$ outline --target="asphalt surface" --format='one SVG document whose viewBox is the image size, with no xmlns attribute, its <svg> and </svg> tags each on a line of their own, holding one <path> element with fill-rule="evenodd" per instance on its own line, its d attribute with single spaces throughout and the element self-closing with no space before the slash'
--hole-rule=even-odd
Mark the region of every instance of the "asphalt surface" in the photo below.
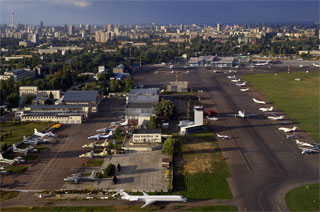
<svg viewBox="0 0 320 212">
<path fill-rule="evenodd" d="M 229 140 L 222 140 L 218 139 L 220 147 L 225 158 L 232 176 L 228 181 L 231 190 L 238 207 L 239 211 L 281 211 L 288 210 L 285 203 L 284 198 L 285 193 L 297 185 L 319 182 L 319 154 L 301 155 L 301 150 L 296 145 L 292 139 L 286 139 L 285 134 L 277 129 L 280 125 L 279 122 L 270 121 L 265 117 L 263 113 L 258 111 L 259 106 L 252 102 L 252 97 L 265 100 L 259 93 L 253 91 L 247 92 L 240 92 L 240 89 L 227 79 L 227 75 L 233 75 L 233 73 L 223 73 L 229 70 L 225 69 L 220 73 L 214 73 L 204 69 L 176 69 L 170 70 L 164 67 L 149 67 L 144 71 L 135 73 L 135 79 L 146 87 L 155 87 L 159 86 L 163 88 L 171 81 L 180 80 L 189 82 L 189 86 L 193 91 L 204 90 L 198 94 L 203 104 L 206 109 L 214 109 L 219 112 L 221 120 L 212 123 L 216 132 L 234 137 Z M 252 72 L 250 68 L 239 69 L 236 75 L 247 74 L 270 72 L 288 72 L 288 67 L 266 67 L 262 68 L 255 68 Z M 242 119 L 229 116 L 228 114 L 237 113 L 238 110 L 244 110 L 248 113 L 254 113 L 258 115 L 254 117 Z M 306 68 L 291 68 L 290 71 L 302 71 L 316 69 L 313 67 Z M 303 140 L 311 140 L 305 133 L 300 131 L 299 135 L 303 137 Z M 285 127 L 291 127 L 295 125 L 289 125 Z"/>
</svg>

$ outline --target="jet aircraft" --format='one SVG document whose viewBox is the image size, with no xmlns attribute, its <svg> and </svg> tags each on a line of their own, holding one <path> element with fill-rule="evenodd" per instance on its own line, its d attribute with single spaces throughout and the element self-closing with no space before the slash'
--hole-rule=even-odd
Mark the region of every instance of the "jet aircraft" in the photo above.
<svg viewBox="0 0 320 212">
<path fill-rule="evenodd" d="M 37 131 L 37 129 L 34 129 L 34 135 L 37 136 L 41 137 L 42 138 L 46 136 L 49 137 L 57 137 L 54 133 L 50 132 L 42 133 Z"/>
<path fill-rule="evenodd" d="M 269 107 L 271 108 L 259 108 L 259 110 L 265 112 L 269 112 L 273 111 L 273 107 Z"/>
<path fill-rule="evenodd" d="M 296 138 L 296 143 L 298 146 L 302 146 L 314 148 L 316 146 L 314 145 L 309 143 L 303 142 L 301 142 L 297 139 Z"/>
<path fill-rule="evenodd" d="M 25 136 L 23 136 L 23 143 L 34 145 L 36 145 L 40 143 L 47 143 L 50 142 L 46 139 L 43 139 L 38 137 L 30 139 L 26 139 L 28 138 Z"/>
<path fill-rule="evenodd" d="M 240 82 L 236 83 L 236 87 L 237 86 L 241 87 L 246 85 L 247 81 L 245 81 L 241 83 Z"/>
<path fill-rule="evenodd" d="M 101 140 L 99 139 L 108 139 L 112 138 L 112 131 L 110 131 L 108 135 L 102 134 L 100 133 L 96 135 L 90 136 L 88 137 L 89 141 L 91 139 Z"/>
<path fill-rule="evenodd" d="M 64 181 L 69 182 L 74 182 L 76 184 L 80 182 L 81 181 L 95 181 L 99 179 L 96 176 L 96 172 L 97 171 L 93 170 L 90 176 L 86 177 L 83 177 L 81 172 L 80 172 L 76 174 L 72 174 L 70 177 L 64 178 Z"/>
<path fill-rule="evenodd" d="M 266 104 L 266 102 L 258 100 L 254 98 L 252 98 L 253 101 L 258 104 Z"/>
<path fill-rule="evenodd" d="M 142 201 L 146 203 L 140 208 L 143 208 L 150 205 L 155 203 L 156 202 L 171 202 L 173 201 L 184 202 L 188 201 L 186 200 L 188 199 L 180 195 L 149 195 L 144 192 L 143 191 L 143 195 L 130 195 L 122 190 L 123 189 L 119 189 L 113 196 L 120 194 L 122 199 L 130 201 Z"/>
<path fill-rule="evenodd" d="M 32 147 L 31 146 L 26 148 L 27 149 L 23 149 L 17 148 L 15 144 L 13 144 L 12 147 L 13 152 L 18 153 L 24 153 L 22 154 L 26 155 L 30 152 L 39 152 L 39 150 L 37 149 L 35 149 Z"/>
<path fill-rule="evenodd" d="M 0 152 L 0 163 L 6 163 L 10 165 L 14 164 L 18 164 L 26 162 L 24 161 L 26 160 L 21 159 L 23 158 L 19 156 L 14 158 L 15 159 L 9 159 L 3 158 L 2 154 Z"/>
<path fill-rule="evenodd" d="M 297 128 L 298 127 L 289 128 L 282 127 L 278 128 L 280 131 L 284 131 L 285 133 L 290 132 L 295 132 Z"/>
<path fill-rule="evenodd" d="M 216 133 L 217 137 L 224 139 L 230 139 L 233 137 L 225 135 L 221 135 L 217 133 L 217 135 Z"/>
<path fill-rule="evenodd" d="M 281 120 L 285 117 L 283 115 L 281 116 L 269 116 L 266 118 L 273 120 Z"/>
</svg>

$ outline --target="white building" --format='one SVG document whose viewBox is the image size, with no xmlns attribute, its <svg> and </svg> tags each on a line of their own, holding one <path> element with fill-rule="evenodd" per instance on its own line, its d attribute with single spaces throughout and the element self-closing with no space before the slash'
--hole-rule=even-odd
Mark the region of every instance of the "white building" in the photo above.
<svg viewBox="0 0 320 212">
<path fill-rule="evenodd" d="M 161 129 L 135 129 L 133 132 L 133 136 L 132 143 L 136 144 L 155 143 L 161 143 Z"/>
</svg>

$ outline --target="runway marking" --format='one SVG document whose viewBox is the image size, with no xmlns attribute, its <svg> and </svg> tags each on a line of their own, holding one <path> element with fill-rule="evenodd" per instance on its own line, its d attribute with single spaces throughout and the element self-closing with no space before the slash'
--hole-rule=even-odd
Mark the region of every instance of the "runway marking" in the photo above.
<svg viewBox="0 0 320 212">
<path fill-rule="evenodd" d="M 280 208 L 278 204 L 277 206 L 280 212 L 282 212 L 281 208 Z"/>
</svg>

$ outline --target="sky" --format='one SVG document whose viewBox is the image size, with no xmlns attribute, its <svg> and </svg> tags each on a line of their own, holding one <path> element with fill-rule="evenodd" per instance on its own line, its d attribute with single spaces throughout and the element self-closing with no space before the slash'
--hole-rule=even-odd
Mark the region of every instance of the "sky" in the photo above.
<svg viewBox="0 0 320 212">
<path fill-rule="evenodd" d="M 39 25 L 40 21 L 44 21 L 44 25 L 85 24 L 146 24 L 150 23 L 163 24 L 210 24 L 223 23 L 227 24 L 262 23 L 276 24 L 289 23 L 312 23 L 319 22 L 319 1 L 301 0 L 251 0 L 247 1 L 237 0 L 208 0 L 204 1 L 178 0 L 171 1 L 163 0 L 80 0 L 0 0 L 0 24 L 11 23 L 11 12 L 14 7 L 15 13 L 15 23 Z"/>
</svg>

